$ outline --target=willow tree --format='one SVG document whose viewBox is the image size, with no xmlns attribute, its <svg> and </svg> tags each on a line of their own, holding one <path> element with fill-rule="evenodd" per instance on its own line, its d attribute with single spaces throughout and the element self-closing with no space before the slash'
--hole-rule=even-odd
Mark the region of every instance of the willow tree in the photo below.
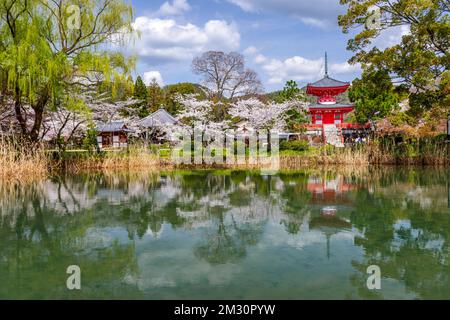
<svg viewBox="0 0 450 320">
<path fill-rule="evenodd" d="M 4 85 L 2 91 L 12 100 L 16 119 L 21 131 L 25 137 L 34 142 L 39 140 L 44 114 L 59 107 L 80 109 L 83 104 L 79 97 L 84 88 L 98 82 L 108 85 L 128 75 L 135 59 L 127 59 L 121 54 L 107 49 L 106 43 L 122 44 L 125 39 L 125 35 L 132 31 L 132 7 L 121 0 L 2 0 L 0 6 L 0 77 Z"/>
</svg>

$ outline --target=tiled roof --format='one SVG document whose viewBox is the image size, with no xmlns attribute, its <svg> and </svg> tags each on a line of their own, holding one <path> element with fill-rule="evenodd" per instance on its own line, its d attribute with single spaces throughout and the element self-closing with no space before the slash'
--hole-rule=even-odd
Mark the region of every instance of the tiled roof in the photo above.
<svg viewBox="0 0 450 320">
<path fill-rule="evenodd" d="M 348 82 L 344 82 L 337 80 L 331 78 L 327 76 L 324 77 L 324 78 L 318 81 L 311 84 L 308 84 L 308 86 L 313 87 L 325 88 L 326 87 L 339 87 L 348 86 L 349 84 Z"/>
<path fill-rule="evenodd" d="M 145 118 L 141 120 L 141 125 L 144 127 L 151 127 L 160 125 L 175 124 L 177 121 L 173 116 L 164 109 L 159 109 L 159 110 L 153 113 Z"/>
<path fill-rule="evenodd" d="M 100 124 L 97 126 L 97 130 L 100 132 L 116 132 L 127 131 L 127 129 L 124 122 L 122 121 L 115 121 L 117 122 L 112 122 L 105 124 Z"/>
</svg>

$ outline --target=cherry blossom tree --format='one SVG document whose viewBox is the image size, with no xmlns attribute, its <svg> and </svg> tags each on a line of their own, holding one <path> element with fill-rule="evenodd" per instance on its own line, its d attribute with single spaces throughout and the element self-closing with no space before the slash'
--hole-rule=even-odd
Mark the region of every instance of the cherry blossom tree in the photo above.
<svg viewBox="0 0 450 320">
<path fill-rule="evenodd" d="M 214 117 L 212 112 L 217 103 L 207 100 L 199 100 L 197 95 L 193 94 L 188 95 L 180 95 L 176 98 L 178 103 L 183 106 L 182 111 L 175 117 L 179 121 L 174 125 L 167 128 L 167 129 L 175 133 L 188 133 L 193 134 L 195 130 L 213 134 L 214 132 L 221 133 L 225 130 L 230 128 L 230 124 L 228 120 L 218 121 L 220 122 L 214 121 Z"/>
<path fill-rule="evenodd" d="M 296 108 L 303 111 L 307 109 L 306 103 L 297 101 L 289 101 L 281 103 L 270 102 L 266 104 L 255 98 L 251 98 L 244 100 L 240 100 L 230 105 L 228 112 L 233 117 L 248 121 L 250 127 L 255 130 L 283 130 L 286 126 L 287 116 L 286 112 L 292 108 Z"/>
<path fill-rule="evenodd" d="M 83 136 L 87 130 L 90 124 L 109 123 L 115 121 L 124 121 L 130 129 L 137 134 L 139 133 L 139 117 L 131 112 L 138 112 L 133 107 L 140 101 L 133 99 L 115 102 L 104 101 L 105 97 L 97 100 L 87 100 L 84 104 L 81 100 L 79 106 L 70 108 L 63 107 L 51 112 L 47 112 L 43 121 L 42 140 L 47 141 L 55 141 L 59 149 L 65 149 L 66 144 L 70 142 L 74 138 L 79 138 Z M 125 110 L 132 116 L 126 117 L 120 116 Z M 87 97 L 82 98 L 89 99 Z"/>
</svg>

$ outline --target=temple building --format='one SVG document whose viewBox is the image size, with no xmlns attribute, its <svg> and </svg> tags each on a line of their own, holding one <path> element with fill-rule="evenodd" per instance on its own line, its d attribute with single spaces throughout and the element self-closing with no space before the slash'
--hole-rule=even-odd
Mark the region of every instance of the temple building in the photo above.
<svg viewBox="0 0 450 320">
<path fill-rule="evenodd" d="M 353 105 L 347 104 L 337 104 L 336 100 L 336 96 L 345 92 L 350 87 L 350 83 L 337 80 L 329 77 L 328 72 L 328 67 L 327 54 L 325 54 L 325 77 L 318 81 L 307 85 L 307 94 L 313 95 L 318 97 L 317 104 L 313 104 L 309 106 L 309 113 L 311 114 L 312 124 L 320 125 L 335 124 L 340 124 L 344 123 L 344 115 L 354 110 Z"/>
<path fill-rule="evenodd" d="M 322 135 L 325 142 L 340 147 L 344 146 L 345 138 L 350 136 L 359 130 L 366 129 L 367 126 L 362 126 L 351 124 L 345 122 L 345 115 L 354 110 L 354 106 L 350 104 L 338 104 L 336 97 L 341 94 L 346 92 L 351 83 L 336 80 L 328 76 L 328 61 L 326 52 L 325 54 L 325 76 L 320 80 L 307 85 L 307 94 L 312 95 L 317 97 L 317 103 L 309 105 L 309 112 L 311 119 L 311 124 L 307 126 L 308 133 L 315 135 Z"/>
</svg>

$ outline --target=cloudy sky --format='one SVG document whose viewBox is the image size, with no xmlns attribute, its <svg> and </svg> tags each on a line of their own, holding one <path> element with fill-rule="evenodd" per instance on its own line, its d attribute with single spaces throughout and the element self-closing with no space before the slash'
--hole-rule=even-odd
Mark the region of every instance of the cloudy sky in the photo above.
<svg viewBox="0 0 450 320">
<path fill-rule="evenodd" d="M 191 72 L 191 62 L 194 57 L 207 50 L 236 51 L 244 55 L 248 66 L 257 71 L 267 91 L 281 89 L 286 81 L 292 79 L 302 85 L 319 79 L 324 74 L 324 51 L 328 52 L 330 73 L 332 77 L 348 81 L 353 79 L 361 72 L 357 66 L 349 66 L 346 62 L 351 56 L 351 52 L 346 51 L 346 44 L 349 36 L 343 34 L 337 24 L 337 15 L 346 11 L 344 7 L 339 5 L 339 0 L 151 0 L 131 0 L 135 10 L 134 27 L 140 31 L 140 37 L 127 46 L 127 51 L 136 54 L 139 58 L 136 73 L 140 75 L 148 82 L 155 77 L 161 85 L 187 81 L 200 82 L 199 78 Z M 387 42 L 396 34 L 385 37 Z"/>
</svg>

